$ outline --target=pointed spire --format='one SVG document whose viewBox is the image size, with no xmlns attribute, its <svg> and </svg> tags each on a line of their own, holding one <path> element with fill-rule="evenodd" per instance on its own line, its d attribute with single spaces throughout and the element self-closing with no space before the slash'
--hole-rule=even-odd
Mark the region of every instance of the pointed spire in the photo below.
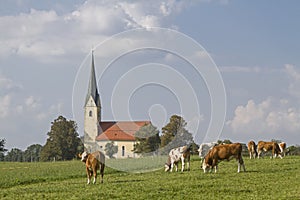
<svg viewBox="0 0 300 200">
<path fill-rule="evenodd" d="M 91 70 L 89 83 L 87 96 L 86 97 L 85 105 L 86 105 L 91 95 L 93 99 L 95 101 L 96 105 L 100 107 L 100 99 L 99 94 L 97 88 L 97 84 L 95 72 L 94 59 L 94 52 L 92 49 L 92 59 Z"/>
</svg>

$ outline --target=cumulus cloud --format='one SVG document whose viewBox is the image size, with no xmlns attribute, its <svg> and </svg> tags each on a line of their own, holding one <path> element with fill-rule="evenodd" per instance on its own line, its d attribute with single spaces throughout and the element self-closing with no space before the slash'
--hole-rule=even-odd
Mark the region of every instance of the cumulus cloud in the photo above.
<svg viewBox="0 0 300 200">
<path fill-rule="evenodd" d="M 248 135 L 265 136 L 273 134 L 282 135 L 290 133 L 291 134 L 296 134 L 300 132 L 300 109 L 293 107 L 287 99 L 277 100 L 272 98 L 268 98 L 260 103 L 257 103 L 253 100 L 249 100 L 246 105 L 239 106 L 235 109 L 234 116 L 232 120 L 227 121 L 227 126 L 229 126 L 235 134 Z"/>
<path fill-rule="evenodd" d="M 59 14 L 53 10 L 38 10 L 32 9 L 27 13 L 23 13 L 13 16 L 4 16 L 0 17 L 0 29 L 6 31 L 1 34 L 0 43 L 0 56 L 8 56 L 14 54 L 27 57 L 35 57 L 35 59 L 50 61 L 49 57 L 55 57 L 65 55 L 66 52 L 76 53 L 87 52 L 93 45 L 97 44 L 106 38 L 122 31 L 134 28 L 147 28 L 167 25 L 163 22 L 173 14 L 179 13 L 186 5 L 191 4 L 184 1 L 167 0 L 163 1 L 154 1 L 150 3 L 147 1 L 110 1 L 106 0 L 102 1 L 89 0 L 79 6 L 74 10 L 68 13 Z"/>
<path fill-rule="evenodd" d="M 56 116 L 62 108 L 62 103 L 53 104 L 49 106 L 50 105 L 45 105 L 41 97 L 39 97 L 32 95 L 23 94 L 27 92 L 23 85 L 1 73 L 0 74 L 0 118 L 4 119 L 5 118 L 16 118 L 20 119 L 23 118 L 28 120 L 30 117 L 32 120 L 39 119 L 37 120 L 53 117 L 54 113 Z"/>
<path fill-rule="evenodd" d="M 10 95 L 6 95 L 2 97 L 0 95 L 0 118 L 2 118 L 6 117 L 9 113 L 9 108 L 11 103 L 11 99 Z"/>
<path fill-rule="evenodd" d="M 285 71 L 288 76 L 289 80 L 289 88 L 288 86 L 289 94 L 294 97 L 295 97 L 300 100 L 300 90 L 299 92 L 300 84 L 300 71 L 295 69 L 297 68 L 293 65 L 287 64 L 285 66 Z"/>
</svg>

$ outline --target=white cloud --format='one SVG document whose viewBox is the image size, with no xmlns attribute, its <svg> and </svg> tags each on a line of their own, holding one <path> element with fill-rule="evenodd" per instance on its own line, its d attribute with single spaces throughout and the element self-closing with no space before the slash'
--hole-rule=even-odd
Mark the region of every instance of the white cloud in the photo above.
<svg viewBox="0 0 300 200">
<path fill-rule="evenodd" d="M 41 107 L 40 101 L 41 100 L 32 96 L 30 96 L 25 99 L 25 104 L 26 106 L 29 110 L 33 110 L 38 108 Z"/>
<path fill-rule="evenodd" d="M 184 1 L 164 0 L 166 1 L 154 1 L 150 3 L 147 1 L 101 1 L 89 0 L 71 12 L 58 15 L 55 10 L 43 11 L 31 9 L 29 13 L 24 13 L 14 16 L 4 16 L 0 17 L 0 29 L 6 31 L 1 34 L 0 43 L 0 56 L 8 56 L 12 54 L 16 54 L 21 56 L 33 58 L 37 60 L 49 62 L 58 59 L 48 59 L 63 55 L 67 52 L 77 53 L 89 51 L 93 45 L 97 44 L 107 37 L 125 30 L 142 27 L 147 28 L 155 26 L 165 26 L 164 22 L 171 14 L 180 12 L 185 6 L 191 4 Z"/>
<path fill-rule="evenodd" d="M 283 137 L 287 134 L 298 134 L 300 131 L 300 109 L 293 107 L 287 99 L 277 100 L 271 98 L 267 98 L 267 99 L 258 104 L 253 101 L 255 100 L 249 100 L 245 106 L 238 106 L 235 110 L 234 116 L 232 120 L 227 121 L 227 127 L 228 125 L 235 134 L 236 134 L 260 137 L 264 137 L 272 135 L 282 135 Z"/>
<path fill-rule="evenodd" d="M 292 65 L 286 64 L 285 67 L 285 71 L 288 76 L 290 82 L 289 83 L 288 91 L 291 96 L 295 97 L 300 100 L 300 90 L 299 92 L 300 84 L 300 71 L 296 70 L 296 67 Z"/>
<path fill-rule="evenodd" d="M 11 97 L 10 95 L 6 95 L 2 97 L 0 95 L 0 118 L 5 118 L 9 113 L 11 101 Z"/>
<path fill-rule="evenodd" d="M 13 81 L 12 79 L 8 78 L 2 74 L 0 72 L 0 90 L 2 91 L 18 89 L 22 89 L 23 87 L 22 85 Z"/>
</svg>

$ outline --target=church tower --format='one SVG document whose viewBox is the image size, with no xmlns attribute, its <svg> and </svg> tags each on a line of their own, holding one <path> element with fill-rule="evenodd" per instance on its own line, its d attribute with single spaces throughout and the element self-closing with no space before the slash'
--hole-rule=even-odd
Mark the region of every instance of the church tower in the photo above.
<svg viewBox="0 0 300 200">
<path fill-rule="evenodd" d="M 88 91 L 86 97 L 84 108 L 84 145 L 85 147 L 89 152 L 94 151 L 97 149 L 96 140 L 97 135 L 98 137 L 99 129 L 99 124 L 101 120 L 101 105 L 100 98 L 97 87 L 96 75 L 95 72 L 94 59 L 93 50 L 92 53 L 92 57 L 91 70 L 88 88 Z"/>
</svg>

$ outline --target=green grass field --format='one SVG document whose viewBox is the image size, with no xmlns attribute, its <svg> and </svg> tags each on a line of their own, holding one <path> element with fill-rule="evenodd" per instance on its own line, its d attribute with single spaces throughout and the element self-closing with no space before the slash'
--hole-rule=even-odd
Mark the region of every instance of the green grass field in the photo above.
<svg viewBox="0 0 300 200">
<path fill-rule="evenodd" d="M 100 184 L 98 179 L 96 184 L 87 185 L 84 164 L 79 161 L 36 163 L 6 163 L 0 162 L 0 199 L 244 199 L 300 199 L 300 156 L 290 156 L 283 159 L 272 159 L 266 158 L 258 160 L 250 160 L 244 156 L 245 165 L 247 172 L 237 173 L 237 163 L 233 160 L 229 162 L 224 161 L 219 164 L 219 170 L 217 174 L 212 173 L 204 174 L 200 167 L 200 161 L 197 156 L 194 156 L 191 163 L 191 171 L 182 173 L 180 172 L 164 173 L 163 166 L 159 170 L 145 173 L 129 173 L 118 171 L 108 167 L 105 170 L 104 183 Z M 124 166 L 129 166 L 136 160 L 132 159 L 126 160 L 112 160 Z"/>
</svg>

